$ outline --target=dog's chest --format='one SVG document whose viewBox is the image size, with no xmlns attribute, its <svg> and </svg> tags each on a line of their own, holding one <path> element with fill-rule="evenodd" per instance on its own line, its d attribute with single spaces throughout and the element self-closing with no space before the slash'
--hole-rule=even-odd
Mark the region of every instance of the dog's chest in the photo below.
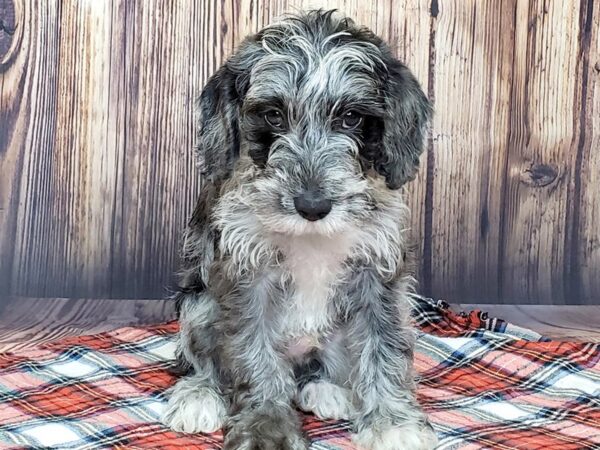
<svg viewBox="0 0 600 450">
<path fill-rule="evenodd" d="M 328 330 L 331 324 L 333 313 L 331 305 L 331 298 L 345 267 L 344 263 L 350 252 L 354 240 L 347 236 L 335 238 L 329 238 L 318 236 L 302 236 L 279 240 L 278 244 L 284 255 L 282 267 L 286 274 L 291 280 L 284 305 L 283 318 L 283 325 L 285 333 L 295 337 L 304 336 L 317 336 Z"/>
</svg>

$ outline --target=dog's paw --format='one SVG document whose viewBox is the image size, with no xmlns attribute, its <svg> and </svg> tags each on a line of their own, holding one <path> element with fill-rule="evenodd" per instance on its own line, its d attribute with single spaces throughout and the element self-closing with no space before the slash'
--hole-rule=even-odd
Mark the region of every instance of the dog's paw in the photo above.
<svg viewBox="0 0 600 450">
<path fill-rule="evenodd" d="M 167 408 L 162 418 L 162 423 L 175 431 L 187 433 L 210 433 L 222 428 L 226 417 L 226 406 L 220 394 L 213 389 L 208 387 L 201 387 L 177 389 L 177 384 L 171 392 L 171 396 L 168 402 Z"/>
<path fill-rule="evenodd" d="M 225 437 L 223 450 L 308 450 L 308 444 L 302 433 L 297 412 L 289 406 L 282 407 L 281 405 L 271 404 L 259 409 L 251 408 L 243 408 L 234 415 L 230 417 Z"/>
<path fill-rule="evenodd" d="M 437 438 L 433 430 L 429 424 L 406 424 L 386 427 L 379 430 L 367 429 L 353 436 L 353 440 L 361 449 L 370 450 L 431 450 L 435 448 L 437 444 Z"/>
<path fill-rule="evenodd" d="M 326 381 L 314 381 L 306 384 L 299 392 L 296 401 L 299 408 L 304 411 L 314 413 L 319 419 L 350 419 L 354 413 L 354 408 L 352 404 L 352 396 L 351 391 L 342 387 Z"/>
<path fill-rule="evenodd" d="M 223 450 L 308 450 L 308 443 L 301 435 L 287 430 L 279 430 L 279 432 L 272 434 L 267 434 L 257 430 L 251 431 L 233 429 L 226 434 Z"/>
</svg>

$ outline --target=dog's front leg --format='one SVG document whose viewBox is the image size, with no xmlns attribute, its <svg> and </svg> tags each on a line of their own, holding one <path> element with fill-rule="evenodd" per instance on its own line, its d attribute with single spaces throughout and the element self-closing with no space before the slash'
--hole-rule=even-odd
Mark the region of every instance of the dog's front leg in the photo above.
<svg viewBox="0 0 600 450">
<path fill-rule="evenodd" d="M 352 378 L 353 392 L 358 412 L 355 423 L 356 433 L 354 440 L 363 448 L 373 450 L 428 450 L 434 448 L 437 442 L 436 437 L 415 397 L 412 364 L 414 340 L 414 334 L 402 304 L 405 294 L 402 282 L 383 282 L 375 272 L 365 271 L 355 278 L 352 288 L 353 313 L 348 324 L 350 348 L 354 367 Z"/>
<path fill-rule="evenodd" d="M 231 408 L 226 430 L 224 450 L 306 450 L 308 446 L 302 434 L 298 415 L 292 406 L 292 399 L 295 392 L 295 384 L 292 367 L 279 351 L 279 343 L 268 295 L 274 293 L 264 280 L 238 293 L 228 303 L 232 306 L 228 313 L 225 350 L 227 368 L 232 378 Z"/>
</svg>

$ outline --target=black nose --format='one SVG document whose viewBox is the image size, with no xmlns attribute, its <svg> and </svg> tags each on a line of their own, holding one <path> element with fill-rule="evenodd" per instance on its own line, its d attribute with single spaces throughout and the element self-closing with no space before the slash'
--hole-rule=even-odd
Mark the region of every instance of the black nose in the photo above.
<svg viewBox="0 0 600 450">
<path fill-rule="evenodd" d="M 300 215 L 307 220 L 312 221 L 316 221 L 324 218 L 331 211 L 332 205 L 331 201 L 312 191 L 308 191 L 294 198 L 294 204 L 296 209 Z"/>
</svg>

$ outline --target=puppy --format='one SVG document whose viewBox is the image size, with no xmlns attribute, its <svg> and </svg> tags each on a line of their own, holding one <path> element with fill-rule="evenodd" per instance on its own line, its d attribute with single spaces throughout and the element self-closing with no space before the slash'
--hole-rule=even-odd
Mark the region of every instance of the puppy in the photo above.
<svg viewBox="0 0 600 450">
<path fill-rule="evenodd" d="M 431 108 L 416 79 L 375 34 L 329 11 L 313 11 L 289 17 L 246 39 L 232 57 L 210 78 L 199 100 L 198 160 L 202 175 L 202 192 L 184 238 L 183 256 L 185 263 L 179 293 L 181 331 L 177 358 L 187 374 L 171 388 L 164 422 L 174 430 L 190 433 L 209 432 L 225 427 L 225 450 L 279 450 L 308 448 L 295 406 L 324 419 L 347 419 L 353 422 L 355 443 L 368 450 L 431 449 L 437 439 L 415 397 L 412 364 L 414 338 L 407 312 L 412 280 L 408 267 L 406 234 L 409 216 L 400 188 L 415 176 Z"/>
</svg>

